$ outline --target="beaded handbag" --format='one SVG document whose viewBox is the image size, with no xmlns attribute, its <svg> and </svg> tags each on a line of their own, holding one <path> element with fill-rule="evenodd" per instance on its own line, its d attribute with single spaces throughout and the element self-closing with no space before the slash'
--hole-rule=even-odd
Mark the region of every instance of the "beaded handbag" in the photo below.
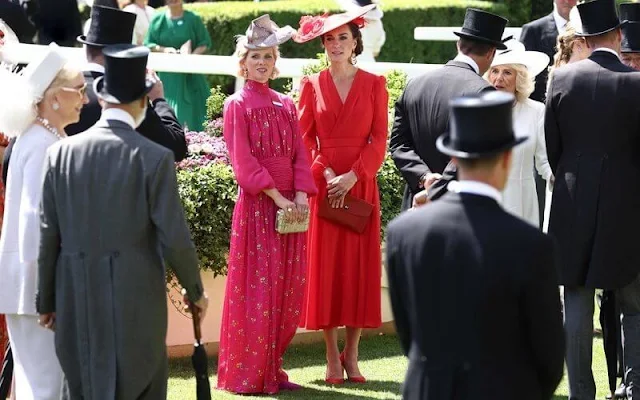
<svg viewBox="0 0 640 400">
<path fill-rule="evenodd" d="M 307 211 L 303 220 L 301 221 L 290 220 L 286 218 L 284 209 L 277 210 L 276 225 L 276 231 L 281 234 L 295 233 L 306 232 L 309 226 L 309 212 Z"/>
</svg>

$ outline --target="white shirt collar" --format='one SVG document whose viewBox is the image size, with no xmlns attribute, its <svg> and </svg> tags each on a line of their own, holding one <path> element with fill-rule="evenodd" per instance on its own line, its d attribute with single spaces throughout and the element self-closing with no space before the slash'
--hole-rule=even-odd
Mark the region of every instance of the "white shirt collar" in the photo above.
<svg viewBox="0 0 640 400">
<path fill-rule="evenodd" d="M 479 71 L 479 67 L 475 61 L 470 57 L 461 53 L 457 53 L 459 54 L 454 58 L 454 61 L 457 61 L 465 63 L 471 66 L 478 75 L 480 74 Z"/>
<path fill-rule="evenodd" d="M 556 5 L 554 1 L 553 10 L 553 17 L 559 34 L 561 34 L 565 32 L 568 21 L 564 18 L 558 13 Z"/>
<path fill-rule="evenodd" d="M 615 55 L 621 62 L 621 58 L 619 54 L 614 50 L 609 48 L 603 47 L 598 47 L 600 48 L 596 48 L 593 52 L 600 51 L 608 52 Z"/>
<path fill-rule="evenodd" d="M 105 73 L 105 69 L 102 65 L 95 63 L 90 62 L 84 65 L 83 71 L 96 72 L 104 74 Z"/>
<path fill-rule="evenodd" d="M 109 108 L 107 109 L 103 109 L 101 114 L 100 121 L 115 120 L 123 122 L 129 125 L 133 129 L 135 130 L 135 121 L 133 117 L 128 113 L 122 109 L 114 108 Z"/>
<path fill-rule="evenodd" d="M 448 184 L 447 189 L 452 192 L 457 193 L 465 193 L 478 195 L 488 197 L 493 199 L 500 204 L 502 203 L 502 194 L 495 188 L 485 183 L 477 181 L 465 180 L 460 181 L 452 181 Z"/>
</svg>

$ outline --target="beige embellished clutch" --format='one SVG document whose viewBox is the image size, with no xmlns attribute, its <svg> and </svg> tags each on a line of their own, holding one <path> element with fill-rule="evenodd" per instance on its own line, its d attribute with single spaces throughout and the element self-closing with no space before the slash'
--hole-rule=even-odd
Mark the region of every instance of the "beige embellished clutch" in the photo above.
<svg viewBox="0 0 640 400">
<path fill-rule="evenodd" d="M 296 233 L 305 232 L 308 230 L 309 222 L 309 214 L 307 211 L 305 214 L 305 218 L 301 221 L 290 221 L 285 218 L 285 210 L 281 209 L 277 211 L 276 224 L 276 231 L 281 234 Z"/>
</svg>

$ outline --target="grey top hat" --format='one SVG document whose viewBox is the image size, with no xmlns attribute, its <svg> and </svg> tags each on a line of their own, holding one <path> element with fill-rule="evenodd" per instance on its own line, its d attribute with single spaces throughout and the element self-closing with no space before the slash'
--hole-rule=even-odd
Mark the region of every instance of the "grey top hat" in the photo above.
<svg viewBox="0 0 640 400">
<path fill-rule="evenodd" d="M 296 32 L 297 31 L 290 26 L 285 26 L 280 28 L 271 20 L 269 15 L 265 14 L 253 20 L 247 30 L 245 36 L 239 36 L 239 41 L 242 41 L 245 48 L 250 49 L 263 49 L 277 46 L 291 39 Z"/>
</svg>

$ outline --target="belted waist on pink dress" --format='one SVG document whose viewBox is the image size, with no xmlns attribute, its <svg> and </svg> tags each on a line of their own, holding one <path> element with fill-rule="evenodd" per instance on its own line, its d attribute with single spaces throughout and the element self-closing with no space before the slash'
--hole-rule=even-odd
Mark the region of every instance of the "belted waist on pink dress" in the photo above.
<svg viewBox="0 0 640 400">
<path fill-rule="evenodd" d="M 319 139 L 320 150 L 330 148 L 355 147 L 361 148 L 368 144 L 369 140 L 368 138 L 354 137 L 348 138 L 350 137 L 329 138 Z"/>
<path fill-rule="evenodd" d="M 291 157 L 272 157 L 260 160 L 260 164 L 267 169 L 274 182 L 276 188 L 280 191 L 290 191 L 294 190 L 294 184 L 293 163 Z"/>
</svg>

